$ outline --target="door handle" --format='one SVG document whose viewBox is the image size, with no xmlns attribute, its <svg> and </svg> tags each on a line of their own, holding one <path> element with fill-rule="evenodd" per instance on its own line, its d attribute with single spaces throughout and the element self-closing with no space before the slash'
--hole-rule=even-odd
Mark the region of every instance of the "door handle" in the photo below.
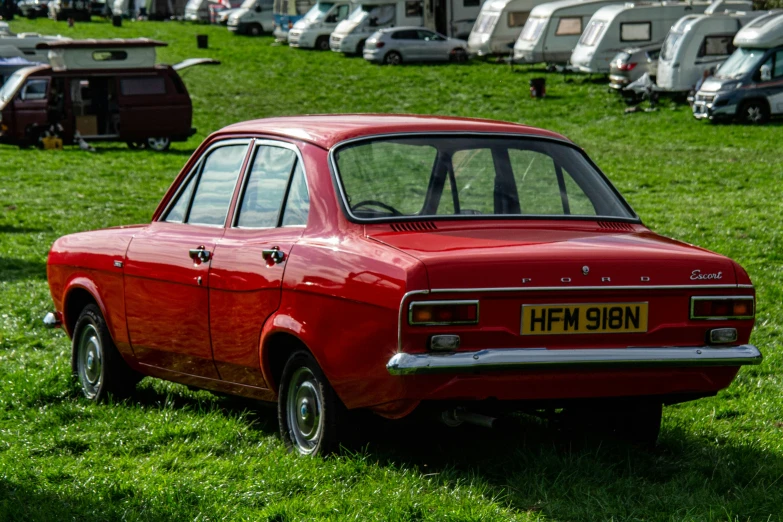
<svg viewBox="0 0 783 522">
<path fill-rule="evenodd" d="M 189 257 L 195 261 L 206 262 L 210 260 L 211 256 L 211 252 L 205 249 L 203 245 L 195 249 L 189 249 Z"/>
<path fill-rule="evenodd" d="M 262 251 L 262 257 L 267 261 L 275 264 L 279 264 L 283 262 L 285 258 L 284 252 L 280 251 L 279 246 L 275 246 L 270 249 L 266 249 Z"/>
</svg>

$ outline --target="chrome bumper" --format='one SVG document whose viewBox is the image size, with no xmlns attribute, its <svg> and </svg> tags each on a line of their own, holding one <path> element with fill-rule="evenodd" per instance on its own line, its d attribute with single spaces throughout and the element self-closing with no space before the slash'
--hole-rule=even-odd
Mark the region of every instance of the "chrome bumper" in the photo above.
<svg viewBox="0 0 783 522">
<path fill-rule="evenodd" d="M 542 348 L 522 349 L 490 349 L 473 352 L 460 352 L 448 354 L 417 354 L 397 353 L 387 362 L 387 370 L 392 375 L 403 375 L 441 373 L 456 373 L 486 371 L 525 370 L 548 368 L 624 368 L 734 366 L 759 364 L 762 360 L 762 353 L 752 344 L 729 347 L 675 347 L 608 349 L 562 349 L 550 350 Z"/>
</svg>

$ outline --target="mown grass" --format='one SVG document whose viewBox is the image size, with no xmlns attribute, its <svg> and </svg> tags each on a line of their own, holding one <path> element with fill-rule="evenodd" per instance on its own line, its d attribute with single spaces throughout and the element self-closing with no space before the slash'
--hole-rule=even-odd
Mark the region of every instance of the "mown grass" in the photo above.
<svg viewBox="0 0 783 522">
<path fill-rule="evenodd" d="M 624 105 L 599 82 L 547 74 L 547 99 L 530 100 L 526 81 L 542 72 L 481 62 L 457 66 L 378 67 L 331 53 L 311 53 L 272 45 L 271 38 L 236 38 L 223 29 L 174 23 L 77 24 L 75 29 L 44 20 L 12 22 L 14 31 L 59 32 L 81 37 L 147 36 L 170 42 L 158 55 L 169 64 L 194 55 L 219 58 L 223 66 L 197 68 L 184 75 L 194 103 L 198 135 L 165 154 L 129 150 L 122 144 L 99 145 L 96 154 L 71 148 L 59 153 L 0 146 L 0 520 L 540 520 L 563 521 L 622 520 L 779 520 L 783 518 L 783 363 L 781 350 L 783 279 L 783 214 L 780 207 L 783 128 L 778 124 L 761 128 L 704 125 L 692 120 L 686 106 L 665 102 L 657 112 L 623 115 Z M 559 131 L 582 145 L 622 191 L 649 227 L 733 257 L 747 268 L 758 289 L 758 323 L 752 339 L 766 354 L 763 366 L 743 369 L 734 384 L 714 398 L 666 408 L 659 448 L 649 453 L 611 442 L 576 445 L 561 441 L 553 429 L 525 418 L 501 433 L 472 430 L 442 431 L 424 423 L 370 424 L 366 441 L 337 458 L 312 460 L 287 456 L 277 436 L 274 410 L 147 378 L 133 399 L 120 404 L 94 405 L 80 398 L 69 376 L 69 342 L 61 332 L 44 330 L 39 319 L 51 308 L 45 276 L 45 255 L 54 238 L 70 232 L 148 220 L 160 196 L 198 143 L 210 132 L 238 120 L 284 114 L 367 111 L 429 113 L 495 118 L 527 123 Z M 210 50 L 196 50 L 196 33 L 209 34 Z"/>
</svg>

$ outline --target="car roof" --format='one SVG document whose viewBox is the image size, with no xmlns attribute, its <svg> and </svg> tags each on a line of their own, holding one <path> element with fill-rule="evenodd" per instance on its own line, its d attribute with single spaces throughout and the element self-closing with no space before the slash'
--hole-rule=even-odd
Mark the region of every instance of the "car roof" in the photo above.
<svg viewBox="0 0 783 522">
<path fill-rule="evenodd" d="M 524 125 L 492 120 L 439 116 L 391 114 L 335 114 L 333 115 L 308 115 L 270 118 L 248 121 L 234 124 L 217 131 L 214 135 L 237 134 L 265 134 L 308 142 L 328 150 L 337 144 L 350 139 L 369 136 L 408 133 L 435 132 L 492 133 L 503 133 L 527 136 L 552 138 L 570 142 L 567 138 L 554 132 Z"/>
</svg>

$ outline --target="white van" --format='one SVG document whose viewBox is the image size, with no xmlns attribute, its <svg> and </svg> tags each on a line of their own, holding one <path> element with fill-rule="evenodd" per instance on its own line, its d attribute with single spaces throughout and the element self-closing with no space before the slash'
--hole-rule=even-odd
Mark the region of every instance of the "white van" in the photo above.
<svg viewBox="0 0 783 522">
<path fill-rule="evenodd" d="M 658 44 L 662 43 L 672 25 L 685 15 L 702 13 L 709 7 L 709 2 L 675 3 L 665 2 L 646 3 L 638 5 L 628 4 L 604 6 L 595 13 L 588 24 L 571 56 L 570 63 L 579 71 L 589 73 L 609 73 L 610 63 L 617 53 L 628 47 Z M 744 1 L 741 6 L 749 7 Z"/>
<path fill-rule="evenodd" d="M 710 74 L 734 51 L 733 38 L 744 25 L 767 12 L 765 10 L 733 13 L 718 13 L 698 15 L 689 15 L 679 20 L 671 29 L 664 42 L 659 59 L 656 81 L 658 88 L 665 91 L 685 93 L 691 91 L 706 72 Z"/>
<path fill-rule="evenodd" d="M 341 0 L 325 2 L 320 1 L 314 5 L 306 15 L 295 23 L 288 33 L 288 42 L 291 47 L 305 48 L 321 50 L 329 50 L 329 37 L 339 23 L 346 19 L 356 6 L 355 2 Z"/>
<path fill-rule="evenodd" d="M 253 36 L 257 36 L 263 33 L 270 33 L 274 30 L 273 0 L 245 0 L 241 7 L 235 10 L 229 15 L 227 23 L 227 29 L 235 34 L 247 34 Z"/>
<path fill-rule="evenodd" d="M 0 32 L 0 55 L 4 58 L 21 57 L 34 62 L 48 63 L 48 49 L 38 49 L 37 45 L 41 43 L 49 43 L 62 40 L 70 40 L 70 38 L 61 36 L 51 36 L 41 35 L 37 33 L 21 33 L 15 34 L 9 31 Z"/>
<path fill-rule="evenodd" d="M 330 47 L 332 51 L 350 54 L 358 54 L 362 52 L 366 39 L 377 30 L 388 27 L 403 26 L 421 26 L 423 22 L 423 5 L 422 0 L 370 0 L 359 3 L 346 20 L 340 22 L 331 34 L 330 41 Z"/>
<path fill-rule="evenodd" d="M 545 62 L 553 64 L 567 64 L 590 18 L 602 7 L 615 4 L 624 4 L 626 0 L 560 0 L 540 5 L 533 9 L 514 46 L 514 61 L 518 63 L 536 63 Z"/>
<path fill-rule="evenodd" d="M 521 32 L 533 8 L 551 0 L 487 0 L 483 5 L 471 32 L 468 38 L 468 51 L 479 56 L 509 54 Z"/>
</svg>

